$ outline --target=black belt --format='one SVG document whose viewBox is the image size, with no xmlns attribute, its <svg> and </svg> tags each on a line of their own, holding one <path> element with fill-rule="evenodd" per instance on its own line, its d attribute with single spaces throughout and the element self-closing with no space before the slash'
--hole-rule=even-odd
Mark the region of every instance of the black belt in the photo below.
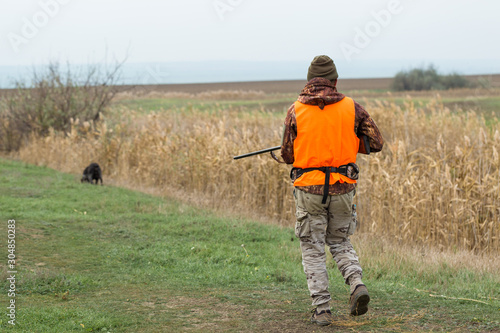
<svg viewBox="0 0 500 333">
<path fill-rule="evenodd" d="M 340 167 L 327 167 L 305 168 L 297 168 L 293 167 L 291 171 L 290 176 L 293 180 L 293 173 L 295 170 L 295 180 L 302 176 L 304 173 L 313 171 L 317 170 L 325 173 L 325 180 L 323 193 L 322 204 L 325 204 L 329 194 L 330 176 L 331 173 L 338 173 L 347 177 L 354 180 L 358 180 L 359 169 L 357 165 L 353 163 L 348 164 L 339 166 Z M 348 168 L 352 166 L 351 176 L 348 175 Z"/>
</svg>

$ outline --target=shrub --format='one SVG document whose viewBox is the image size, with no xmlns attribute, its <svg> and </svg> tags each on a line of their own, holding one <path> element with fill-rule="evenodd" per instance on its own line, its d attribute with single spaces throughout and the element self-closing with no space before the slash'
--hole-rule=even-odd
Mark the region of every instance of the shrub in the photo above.
<svg viewBox="0 0 500 333">
<path fill-rule="evenodd" d="M 97 65 L 88 67 L 85 72 L 74 72 L 69 65 L 64 72 L 58 63 L 51 63 L 44 71 L 34 71 L 30 86 L 21 81 L 16 82 L 16 88 L 14 92 L 5 94 L 0 98 L 0 150 L 8 152 L 18 150 L 25 139 L 32 134 L 43 136 L 47 135 L 50 129 L 66 132 L 70 129 L 72 121 L 78 121 L 82 123 L 86 121 L 97 121 L 104 110 L 117 92 L 116 83 L 119 77 L 119 71 L 122 64 L 118 63 L 109 71 L 102 71 Z"/>
<path fill-rule="evenodd" d="M 470 87 L 471 83 L 464 77 L 456 73 L 444 76 L 439 74 L 433 66 L 430 66 L 426 69 L 413 69 L 409 71 L 401 71 L 396 75 L 392 84 L 392 89 L 398 91 L 405 91 L 438 90 L 453 89 Z"/>
</svg>

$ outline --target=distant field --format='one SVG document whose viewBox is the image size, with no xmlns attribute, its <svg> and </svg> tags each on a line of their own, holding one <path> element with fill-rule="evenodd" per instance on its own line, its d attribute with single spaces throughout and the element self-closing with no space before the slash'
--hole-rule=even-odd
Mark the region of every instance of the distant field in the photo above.
<svg viewBox="0 0 500 333">
<path fill-rule="evenodd" d="M 262 91 L 266 93 L 298 93 L 304 86 L 307 80 L 295 80 L 293 81 L 267 81 L 245 82 L 223 83 L 191 84 L 150 85 L 136 86 L 133 90 L 142 91 L 176 92 L 197 93 L 205 91 L 222 90 L 251 90 Z M 389 90 L 393 78 L 354 79 L 344 79 L 340 78 L 338 82 L 338 87 L 340 91 L 363 90 Z M 465 76 L 474 81 L 480 78 L 490 80 L 492 87 L 500 87 L 500 74 L 494 75 L 483 75 Z"/>
<path fill-rule="evenodd" d="M 262 106 L 269 110 L 281 112 L 287 109 L 306 84 L 306 80 L 298 80 L 294 81 L 272 81 L 250 82 L 191 84 L 129 86 L 123 88 L 133 97 L 123 103 L 129 106 L 134 105 L 151 109 L 165 108 L 185 104 L 189 98 L 185 96 L 177 100 L 168 94 L 182 93 L 195 95 L 205 93 L 205 97 L 196 97 L 192 103 L 195 108 L 201 99 L 204 104 L 216 104 L 256 108 Z M 415 103 L 427 103 L 439 96 L 443 105 L 452 109 L 472 110 L 489 115 L 493 112 L 498 117 L 500 113 L 500 74 L 494 75 L 481 75 L 467 76 L 471 81 L 486 80 L 491 83 L 488 88 L 449 90 L 450 91 L 390 92 L 391 78 L 361 79 L 339 79 L 338 86 L 339 91 L 345 93 L 362 104 L 379 100 L 391 101 L 402 107 L 410 95 Z M 222 96 L 207 97 L 217 91 L 221 93 L 226 92 L 234 92 L 237 97 L 229 98 Z M 245 92 L 258 92 L 263 95 L 251 98 L 243 96 Z M 135 98 L 142 95 L 146 95 L 146 100 L 139 101 Z M 239 97 L 237 92 L 243 93 Z"/>
<path fill-rule="evenodd" d="M 273 81 L 197 84 L 147 85 L 133 86 L 124 86 L 116 101 L 114 106 L 124 106 L 135 111 L 146 112 L 170 109 L 187 105 L 191 108 L 199 110 L 219 106 L 227 108 L 235 108 L 251 110 L 260 109 L 276 112 L 284 112 L 296 98 L 305 84 L 305 80 L 295 81 Z M 424 91 L 394 92 L 390 91 L 391 78 L 369 79 L 339 79 L 338 90 L 353 98 L 364 106 L 372 104 L 378 100 L 393 102 L 402 108 L 410 97 L 414 103 L 427 104 L 433 100 L 438 99 L 440 103 L 452 110 L 473 111 L 483 114 L 489 117 L 493 114 L 500 117 L 500 75 L 488 75 L 468 76 L 472 80 L 486 80 L 491 83 L 489 87 L 466 89 L 435 91 Z"/>
<path fill-rule="evenodd" d="M 151 85 L 121 86 L 126 90 L 132 89 L 132 92 L 137 92 L 141 93 L 150 91 L 165 92 L 174 92 L 197 93 L 208 91 L 221 90 L 240 90 L 247 91 L 249 90 L 262 91 L 267 94 L 280 93 L 298 93 L 304 86 L 307 80 L 294 80 L 290 81 L 266 81 L 244 82 L 218 83 L 188 84 L 173 84 Z M 338 87 L 340 91 L 367 90 L 389 90 L 393 78 L 348 79 L 339 78 Z M 491 75 L 475 75 L 466 77 L 474 81 L 480 78 L 490 80 L 492 89 L 500 87 L 500 74 L 493 74 Z M 12 91 L 12 89 L 0 89 L 0 94 Z"/>
<path fill-rule="evenodd" d="M 164 92 L 173 91 L 178 92 L 197 93 L 205 91 L 222 90 L 253 90 L 262 91 L 266 93 L 298 93 L 303 88 L 307 81 L 305 80 L 296 80 L 292 81 L 267 81 L 245 82 L 223 83 L 193 84 L 152 85 L 142 86 L 138 86 L 134 89 L 141 90 L 151 90 Z M 378 79 L 347 79 L 339 80 L 339 89 L 348 90 L 354 90 L 358 89 L 363 90 L 379 89 L 384 90 L 389 89 L 392 79 L 390 78 L 380 78 Z"/>
</svg>

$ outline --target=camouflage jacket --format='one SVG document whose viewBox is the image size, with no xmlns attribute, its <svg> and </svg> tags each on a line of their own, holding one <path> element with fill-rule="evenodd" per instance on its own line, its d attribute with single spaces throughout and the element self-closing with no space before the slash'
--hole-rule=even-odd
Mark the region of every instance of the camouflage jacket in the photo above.
<svg viewBox="0 0 500 333">
<path fill-rule="evenodd" d="M 316 105 L 323 109 L 325 105 L 333 104 L 342 100 L 346 96 L 336 91 L 336 86 L 326 79 L 322 78 L 315 78 L 309 81 L 298 97 L 298 101 L 304 104 L 312 105 Z M 355 101 L 355 126 L 353 130 L 360 136 L 365 134 L 368 138 L 371 152 L 380 152 L 383 146 L 383 138 L 377 126 L 366 110 Z M 284 123 L 285 127 L 282 146 L 281 147 L 281 155 L 284 161 L 288 164 L 294 164 L 294 141 L 297 136 L 297 125 L 295 111 L 295 105 L 292 104 L 287 113 Z M 352 184 L 338 182 L 329 186 L 329 195 L 335 195 L 348 193 L 354 189 L 356 185 Z M 324 185 L 311 185 L 313 186 L 297 187 L 306 192 L 314 194 L 323 194 L 323 189 Z"/>
</svg>

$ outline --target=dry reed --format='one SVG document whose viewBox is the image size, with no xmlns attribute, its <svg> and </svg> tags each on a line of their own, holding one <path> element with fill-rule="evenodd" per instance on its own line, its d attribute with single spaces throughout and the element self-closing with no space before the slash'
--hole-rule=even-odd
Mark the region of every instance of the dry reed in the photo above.
<svg viewBox="0 0 500 333">
<path fill-rule="evenodd" d="M 248 113 L 214 107 L 210 112 L 169 110 L 147 115 L 140 114 L 124 109 L 122 119 L 106 120 L 97 125 L 74 123 L 69 136 L 52 131 L 48 137 L 33 138 L 19 153 L 19 158 L 25 161 L 73 173 L 79 172 L 91 161 L 100 162 L 106 177 L 121 180 L 136 187 L 152 187 L 165 195 L 190 196 L 215 208 L 234 210 L 250 215 L 263 215 L 281 225 L 292 225 L 294 211 L 288 167 L 276 163 L 266 155 L 235 161 L 231 160 L 234 155 L 276 145 L 280 142 L 280 129 L 284 116 L 260 111 Z M 437 99 L 418 108 L 409 98 L 403 108 L 388 102 L 367 103 L 366 107 L 383 132 L 386 144 L 382 153 L 359 157 L 361 174 L 356 198 L 361 231 L 390 238 L 394 241 L 431 246 L 439 250 L 471 250 L 484 253 L 500 250 L 500 124 L 495 118 L 488 123 L 482 116 L 472 112 L 451 112 Z"/>
</svg>

